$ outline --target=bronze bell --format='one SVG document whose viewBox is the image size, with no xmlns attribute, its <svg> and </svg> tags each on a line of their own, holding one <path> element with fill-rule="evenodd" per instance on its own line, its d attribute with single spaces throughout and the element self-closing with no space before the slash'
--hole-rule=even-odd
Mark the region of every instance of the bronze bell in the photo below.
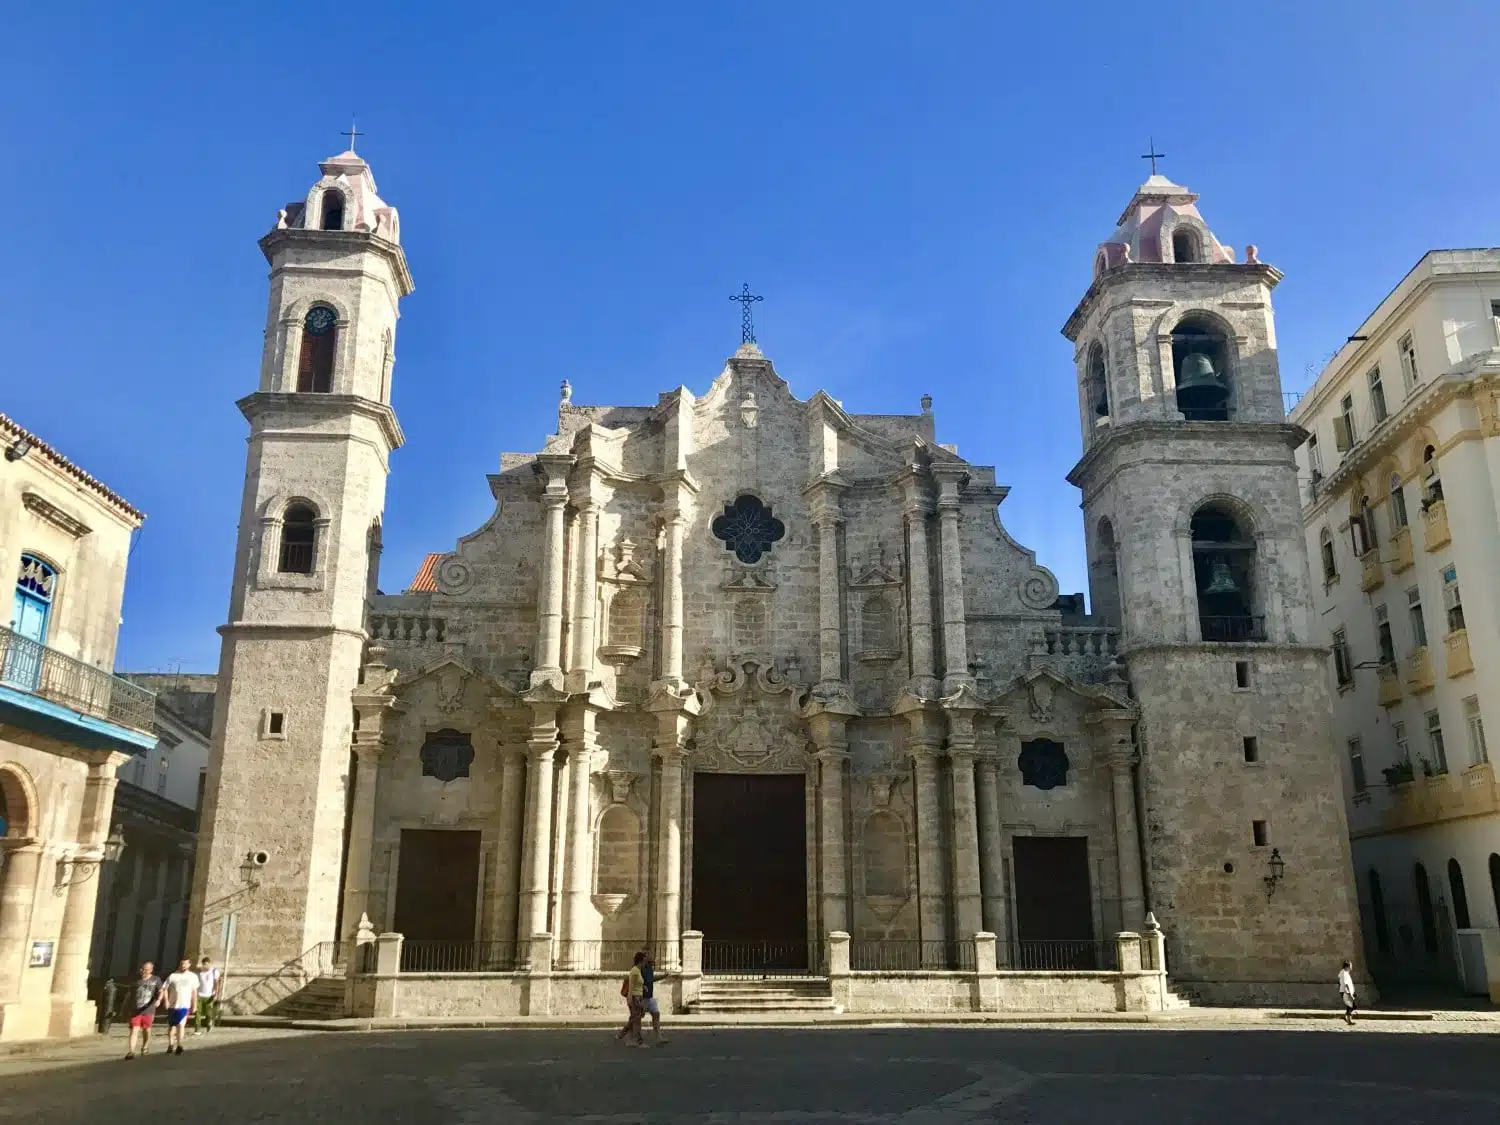
<svg viewBox="0 0 1500 1125">
<path fill-rule="evenodd" d="M 1179 406 L 1185 410 L 1215 410 L 1223 407 L 1228 397 L 1228 389 L 1216 371 L 1211 357 L 1201 352 L 1193 352 L 1184 357 L 1179 370 L 1177 382 L 1177 397 Z"/>
<path fill-rule="evenodd" d="M 1204 591 L 1204 595 L 1237 595 L 1240 591 L 1230 567 L 1228 560 L 1221 557 L 1213 560 L 1210 580 Z"/>
</svg>

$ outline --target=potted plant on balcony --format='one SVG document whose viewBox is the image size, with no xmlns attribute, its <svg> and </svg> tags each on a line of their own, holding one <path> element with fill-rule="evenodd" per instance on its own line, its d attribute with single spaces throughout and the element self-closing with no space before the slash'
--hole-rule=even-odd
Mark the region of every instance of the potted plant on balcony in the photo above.
<svg viewBox="0 0 1500 1125">
<path fill-rule="evenodd" d="M 1383 768 L 1382 773 L 1389 788 L 1395 788 L 1413 781 L 1414 777 L 1414 769 L 1410 760 L 1403 760 L 1393 765 Z"/>
</svg>

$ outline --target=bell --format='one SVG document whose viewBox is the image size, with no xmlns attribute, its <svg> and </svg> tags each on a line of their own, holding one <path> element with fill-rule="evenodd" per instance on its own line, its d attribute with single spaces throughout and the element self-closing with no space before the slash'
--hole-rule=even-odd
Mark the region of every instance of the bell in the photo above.
<svg viewBox="0 0 1500 1125">
<path fill-rule="evenodd" d="M 1216 410 L 1224 408 L 1228 395 L 1228 389 L 1216 371 L 1212 359 L 1207 355 L 1200 352 L 1192 352 L 1184 358 L 1179 369 L 1177 383 L 1177 398 L 1179 407 L 1185 411 Z"/>
<path fill-rule="evenodd" d="M 1213 561 L 1210 580 L 1204 591 L 1204 595 L 1236 595 L 1240 592 L 1227 560 L 1219 557 Z"/>
<path fill-rule="evenodd" d="M 1096 417 L 1107 417 L 1109 414 L 1109 404 L 1106 396 L 1101 393 L 1095 404 L 1094 410 Z"/>
</svg>

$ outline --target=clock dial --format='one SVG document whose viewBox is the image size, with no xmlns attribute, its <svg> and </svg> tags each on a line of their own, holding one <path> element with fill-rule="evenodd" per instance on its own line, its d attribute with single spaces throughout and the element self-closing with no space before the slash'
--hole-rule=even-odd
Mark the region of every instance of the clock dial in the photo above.
<svg viewBox="0 0 1500 1125">
<path fill-rule="evenodd" d="M 332 328 L 336 320 L 336 315 L 332 309 L 320 306 L 312 309 L 307 315 L 305 324 L 308 331 L 314 335 L 323 335 Z"/>
</svg>

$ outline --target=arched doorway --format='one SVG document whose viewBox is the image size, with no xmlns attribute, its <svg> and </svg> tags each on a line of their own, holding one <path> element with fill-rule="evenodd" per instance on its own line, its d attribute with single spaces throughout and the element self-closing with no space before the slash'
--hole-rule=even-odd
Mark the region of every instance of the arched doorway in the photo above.
<svg viewBox="0 0 1500 1125">
<path fill-rule="evenodd" d="M 1428 877 L 1423 864 L 1419 862 L 1414 866 L 1414 881 L 1424 948 L 1428 954 L 1437 954 L 1439 947 L 1437 926 Z"/>
</svg>

